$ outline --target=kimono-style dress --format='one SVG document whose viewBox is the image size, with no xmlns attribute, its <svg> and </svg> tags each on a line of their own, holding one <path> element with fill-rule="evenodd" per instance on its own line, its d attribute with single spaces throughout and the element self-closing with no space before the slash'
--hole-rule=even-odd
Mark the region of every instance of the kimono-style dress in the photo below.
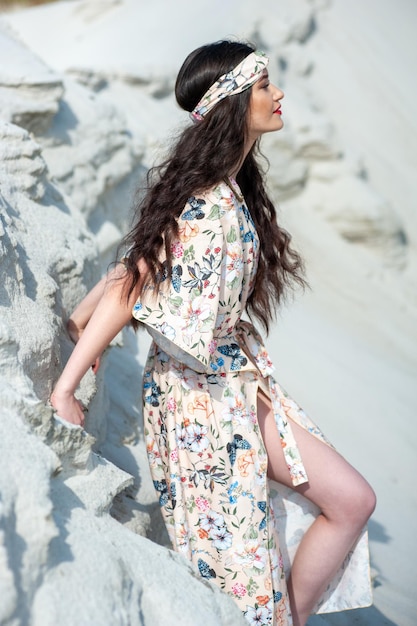
<svg viewBox="0 0 417 626">
<path fill-rule="evenodd" d="M 190 198 L 178 219 L 179 236 L 172 246 L 172 278 L 163 280 L 158 291 L 148 287 L 134 306 L 133 316 L 145 325 L 153 339 L 144 373 L 144 420 L 148 457 L 152 476 L 173 548 L 196 565 L 202 577 L 215 583 L 236 600 L 250 625 L 292 625 L 286 586 L 284 564 L 275 523 L 267 471 L 267 456 L 257 419 L 257 396 L 259 388 L 270 397 L 282 446 L 276 453 L 284 454 L 293 485 L 299 485 L 308 480 L 291 428 L 291 418 L 325 442 L 320 431 L 272 378 L 273 365 L 255 328 L 242 318 L 255 278 L 259 253 L 259 242 L 254 223 L 234 181 L 220 184 L 208 192 Z M 299 543 L 302 523 L 298 523 L 291 534 L 280 541 Z M 355 595 L 351 576 L 342 593 L 343 597 Z M 273 494 L 281 507 L 282 500 L 275 486 Z M 283 507 L 279 519 L 285 518 L 287 509 Z M 331 605 L 327 610 L 341 610 Z M 286 519 L 281 527 L 290 526 Z"/>
</svg>

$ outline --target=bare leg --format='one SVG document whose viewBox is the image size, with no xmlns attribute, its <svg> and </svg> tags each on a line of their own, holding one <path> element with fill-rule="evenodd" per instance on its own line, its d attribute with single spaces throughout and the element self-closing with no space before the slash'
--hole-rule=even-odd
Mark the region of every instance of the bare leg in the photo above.
<svg viewBox="0 0 417 626">
<path fill-rule="evenodd" d="M 294 488 L 319 507 L 321 512 L 304 537 L 297 551 L 293 564 L 288 586 L 294 626 L 304 626 L 316 603 L 329 582 L 340 566 L 374 510 L 376 501 L 374 492 L 366 481 L 342 456 L 291 420 L 292 430 L 298 445 L 309 479 L 308 483 Z M 269 399 L 261 393 L 258 396 L 258 419 L 268 456 L 268 473 L 269 477 L 287 486 L 292 487 Z"/>
</svg>

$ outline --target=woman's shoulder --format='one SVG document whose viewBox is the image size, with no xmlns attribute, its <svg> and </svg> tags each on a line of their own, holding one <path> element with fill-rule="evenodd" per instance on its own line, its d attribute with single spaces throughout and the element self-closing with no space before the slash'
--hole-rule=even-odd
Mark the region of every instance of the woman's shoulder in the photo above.
<svg viewBox="0 0 417 626">
<path fill-rule="evenodd" d="M 235 209 L 241 204 L 243 199 L 240 192 L 237 182 L 233 184 L 226 180 L 220 182 L 205 190 L 196 191 L 191 197 L 189 197 L 180 217 L 183 219 L 200 219 L 211 216 L 218 218 L 228 212 Z"/>
</svg>

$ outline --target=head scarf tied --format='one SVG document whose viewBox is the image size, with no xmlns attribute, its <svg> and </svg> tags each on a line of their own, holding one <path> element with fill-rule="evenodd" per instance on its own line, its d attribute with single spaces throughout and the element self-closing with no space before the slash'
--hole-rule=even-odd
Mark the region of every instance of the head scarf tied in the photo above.
<svg viewBox="0 0 417 626">
<path fill-rule="evenodd" d="M 255 51 L 243 59 L 234 69 L 223 75 L 211 86 L 190 114 L 194 121 L 201 121 L 206 114 L 219 102 L 225 97 L 237 94 L 242 92 L 250 87 L 260 78 L 263 71 L 268 65 L 269 59 L 263 52 Z"/>
</svg>

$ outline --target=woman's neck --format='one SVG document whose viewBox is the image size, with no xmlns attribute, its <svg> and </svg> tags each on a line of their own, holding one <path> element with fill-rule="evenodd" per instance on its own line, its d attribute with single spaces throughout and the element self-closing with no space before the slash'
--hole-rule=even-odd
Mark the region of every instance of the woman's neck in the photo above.
<svg viewBox="0 0 417 626">
<path fill-rule="evenodd" d="M 246 142 L 241 159 L 240 160 L 236 167 L 232 169 L 232 171 L 227 175 L 232 179 L 236 179 L 241 167 L 245 160 L 248 154 L 252 148 L 255 142 L 256 141 L 251 139 Z"/>
</svg>

